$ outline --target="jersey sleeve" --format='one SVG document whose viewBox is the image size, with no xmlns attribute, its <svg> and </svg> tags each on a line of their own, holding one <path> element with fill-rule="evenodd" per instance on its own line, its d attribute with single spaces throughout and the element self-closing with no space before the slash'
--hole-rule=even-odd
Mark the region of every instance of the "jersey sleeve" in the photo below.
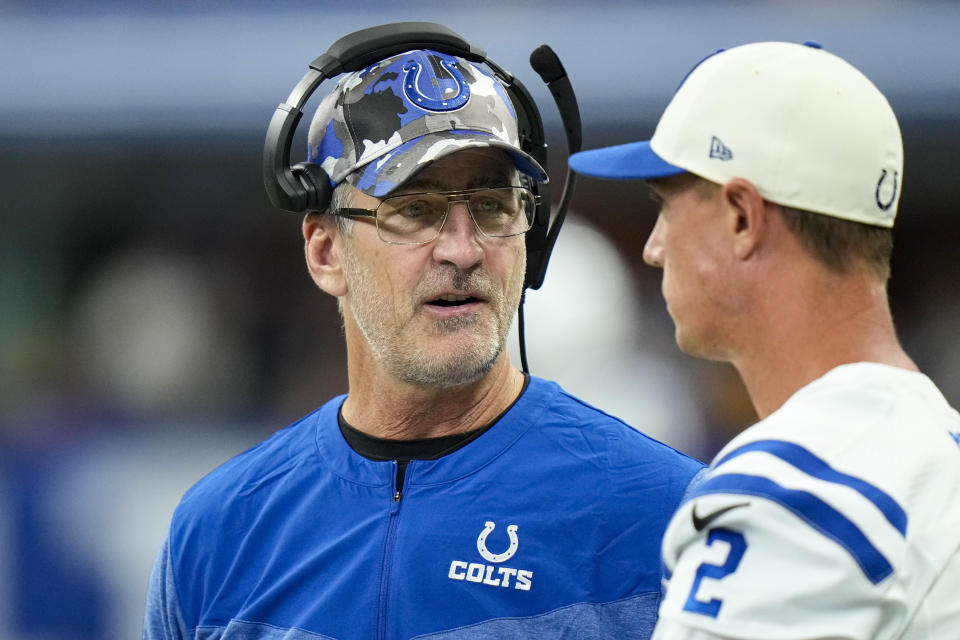
<svg viewBox="0 0 960 640">
<path fill-rule="evenodd" d="M 685 637 L 678 629 L 700 630 L 722 638 L 778 640 L 816 638 L 884 638 L 903 621 L 905 607 L 894 567 L 902 565 L 905 551 L 905 519 L 887 495 L 871 484 L 810 466 L 798 458 L 785 465 L 724 465 L 720 474 L 715 468 L 673 517 L 663 540 L 663 557 L 669 584 L 660 612 L 663 639 Z M 787 447 L 781 449 L 802 455 Z"/>
<path fill-rule="evenodd" d="M 189 636 L 181 614 L 174 581 L 168 538 L 161 548 L 154 565 L 148 587 L 143 629 L 143 640 L 183 640 Z"/>
</svg>

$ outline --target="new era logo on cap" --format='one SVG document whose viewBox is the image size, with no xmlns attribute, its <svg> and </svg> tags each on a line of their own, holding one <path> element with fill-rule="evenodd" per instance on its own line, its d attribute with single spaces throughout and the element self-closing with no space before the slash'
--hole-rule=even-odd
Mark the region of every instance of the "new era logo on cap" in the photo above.
<svg viewBox="0 0 960 640">
<path fill-rule="evenodd" d="M 723 161 L 727 161 L 733 159 L 733 153 L 720 139 L 713 135 L 711 142 L 709 158 L 718 159 Z"/>
</svg>

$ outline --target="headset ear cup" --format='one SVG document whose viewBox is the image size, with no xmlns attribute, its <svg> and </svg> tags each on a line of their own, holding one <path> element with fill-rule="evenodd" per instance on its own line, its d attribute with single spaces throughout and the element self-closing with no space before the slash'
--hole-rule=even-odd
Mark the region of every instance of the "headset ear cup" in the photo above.
<svg viewBox="0 0 960 640">
<path fill-rule="evenodd" d="M 540 195 L 541 199 L 534 212 L 532 225 L 526 235 L 526 242 L 528 250 L 537 250 L 542 249 L 545 245 L 549 221 L 550 204 L 542 199 L 543 195 Z"/>
<path fill-rule="evenodd" d="M 301 211 L 317 210 L 322 211 L 326 209 L 330 203 L 332 190 L 329 177 L 325 170 L 320 165 L 310 162 L 302 162 L 294 164 L 291 169 L 305 190 L 306 196 Z"/>
<path fill-rule="evenodd" d="M 538 289 L 541 285 L 545 269 L 544 256 L 548 233 L 551 208 L 548 185 L 536 183 L 528 179 L 526 184 L 538 197 L 539 202 L 535 210 L 531 227 L 525 237 L 527 256 L 527 262 L 524 288 Z"/>
</svg>

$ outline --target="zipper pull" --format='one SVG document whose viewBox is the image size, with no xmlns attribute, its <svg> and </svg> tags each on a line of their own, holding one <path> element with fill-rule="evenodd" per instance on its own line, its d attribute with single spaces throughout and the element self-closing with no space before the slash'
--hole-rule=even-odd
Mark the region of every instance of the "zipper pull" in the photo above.
<svg viewBox="0 0 960 640">
<path fill-rule="evenodd" d="M 395 460 L 394 463 L 396 466 L 396 472 L 395 491 L 393 497 L 393 502 L 399 502 L 402 498 L 402 494 L 406 469 L 409 462 L 409 460 Z"/>
</svg>

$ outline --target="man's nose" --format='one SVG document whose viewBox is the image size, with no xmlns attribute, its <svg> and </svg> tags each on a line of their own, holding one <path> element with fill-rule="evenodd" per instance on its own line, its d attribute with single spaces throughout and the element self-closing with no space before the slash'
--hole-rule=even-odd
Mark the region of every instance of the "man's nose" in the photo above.
<svg viewBox="0 0 960 640">
<path fill-rule="evenodd" d="M 663 268 L 663 263 L 664 251 L 662 241 L 662 228 L 660 216 L 658 217 L 654 227 L 649 236 L 644 246 L 643 253 L 643 259 L 648 265 Z"/>
<path fill-rule="evenodd" d="M 450 203 L 445 221 L 439 235 L 434 243 L 434 258 L 440 262 L 448 262 L 455 265 L 461 269 L 467 269 L 482 261 L 483 257 L 483 248 L 480 242 L 480 232 L 473 220 L 465 202 Z"/>
</svg>

